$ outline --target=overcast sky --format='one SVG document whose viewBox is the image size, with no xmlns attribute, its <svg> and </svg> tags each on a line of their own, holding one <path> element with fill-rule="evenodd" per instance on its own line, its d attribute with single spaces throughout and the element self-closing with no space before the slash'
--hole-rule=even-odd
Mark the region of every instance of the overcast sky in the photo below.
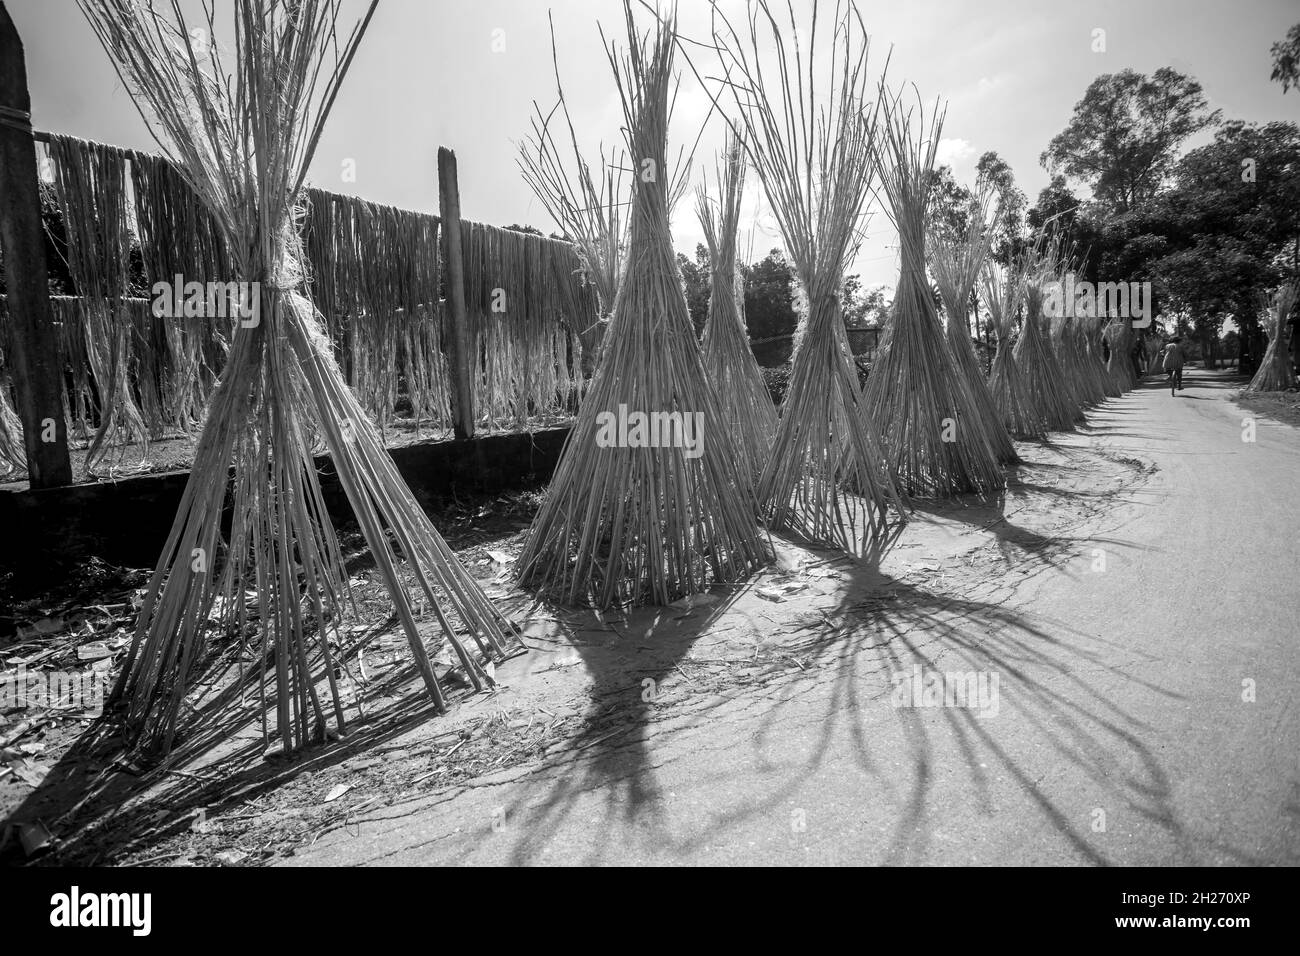
<svg viewBox="0 0 1300 956">
<path fill-rule="evenodd" d="M 528 133 L 534 98 L 548 108 L 555 100 L 547 10 L 554 16 L 561 71 L 576 126 L 588 145 L 620 142 L 621 111 L 597 27 L 621 41 L 624 34 L 619 0 L 382 0 L 340 96 L 311 170 L 314 185 L 431 213 L 437 210 L 436 149 L 443 144 L 457 151 L 463 216 L 494 224 L 531 223 L 549 232 L 555 226 L 517 173 L 515 144 Z M 968 184 L 980 153 L 995 149 L 1009 162 L 1031 202 L 1049 178 L 1037 159 L 1095 76 L 1129 67 L 1147 73 L 1169 65 L 1196 78 L 1225 117 L 1257 122 L 1300 119 L 1300 92 L 1269 82 L 1270 47 L 1300 16 L 1296 0 L 1119 0 L 1086 4 L 1015 0 L 862 2 L 877 70 L 892 44 L 891 80 L 915 83 L 923 97 L 949 101 L 940 157 Z M 153 141 L 73 0 L 7 0 L 24 41 L 36 128 L 134 148 L 153 148 Z M 897 261 L 892 228 L 884 215 L 874 216 L 856 267 L 868 285 L 893 285 Z M 677 140 L 692 140 L 709 102 L 680 58 L 684 90 L 673 133 Z M 685 36 L 707 39 L 710 24 L 706 0 L 681 0 L 680 29 Z M 746 205 L 759 230 L 752 240 L 756 255 L 778 244 L 751 182 Z M 673 225 L 678 250 L 690 252 L 702 237 L 689 203 L 682 202 Z M 696 154 L 710 166 L 722 134 L 715 121 Z M 340 181 L 344 160 L 355 160 L 356 183 Z M 1106 52 L 1092 52 L 1094 29 L 1105 29 Z M 346 0 L 345 11 L 359 17 L 363 0 Z"/>
</svg>

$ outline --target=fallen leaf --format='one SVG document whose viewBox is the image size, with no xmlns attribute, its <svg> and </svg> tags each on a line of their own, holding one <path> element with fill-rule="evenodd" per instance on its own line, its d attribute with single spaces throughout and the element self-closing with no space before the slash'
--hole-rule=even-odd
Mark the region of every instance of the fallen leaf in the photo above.
<svg viewBox="0 0 1300 956">
<path fill-rule="evenodd" d="M 759 597 L 772 602 L 777 603 L 783 602 L 784 598 L 782 594 L 774 589 L 766 588 L 757 588 L 756 593 Z"/>
<path fill-rule="evenodd" d="M 249 855 L 243 851 L 227 850 L 216 854 L 215 858 L 218 863 L 224 866 L 236 866 Z"/>
<path fill-rule="evenodd" d="M 498 563 L 505 564 L 512 562 L 515 559 L 510 555 L 502 551 L 496 550 L 489 550 L 487 553 L 492 560 Z"/>
<path fill-rule="evenodd" d="M 345 784 L 340 784 L 333 786 L 324 799 L 324 802 L 331 802 L 341 797 L 351 789 L 351 785 Z"/>
<path fill-rule="evenodd" d="M 97 661 L 106 658 L 111 657 L 113 652 L 104 642 L 93 642 L 80 646 L 77 650 L 77 656 L 79 660 L 86 661 Z"/>
</svg>

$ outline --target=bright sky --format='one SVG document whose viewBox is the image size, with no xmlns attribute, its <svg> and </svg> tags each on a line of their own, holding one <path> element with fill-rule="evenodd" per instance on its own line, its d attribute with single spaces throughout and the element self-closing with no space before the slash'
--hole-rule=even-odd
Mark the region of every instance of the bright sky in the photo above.
<svg viewBox="0 0 1300 956">
<path fill-rule="evenodd" d="M 1129 67 L 1147 74 L 1166 64 L 1195 77 L 1224 116 L 1257 122 L 1300 119 L 1300 92 L 1269 82 L 1270 47 L 1300 16 L 1295 0 L 1102 0 L 1088 4 L 1049 4 L 1036 0 L 862 2 L 877 71 L 892 44 L 891 81 L 914 83 L 927 101 L 942 95 L 949 104 L 940 153 L 962 182 L 972 183 L 978 155 L 991 148 L 1006 158 L 1031 202 L 1049 179 L 1037 159 L 1096 75 Z M 457 151 L 463 216 L 494 224 L 531 223 L 549 232 L 554 225 L 524 183 L 515 164 L 516 144 L 528 133 L 534 98 L 548 108 L 555 101 L 546 3 L 537 0 L 382 0 L 335 108 L 311 170 L 315 185 L 417 210 L 437 211 L 436 150 L 444 144 Z M 73 0 L 7 0 L 24 41 L 36 128 L 129 147 L 153 148 L 150 135 Z M 625 36 L 619 0 L 564 0 L 552 4 L 563 80 L 577 129 L 589 148 L 601 140 L 621 144 L 621 110 L 596 23 L 621 42 Z M 856 266 L 867 285 L 893 285 L 897 266 L 893 229 L 884 215 L 874 216 Z M 679 55 L 683 88 L 673 138 L 691 142 L 709 103 Z M 709 18 L 706 0 L 681 0 L 680 31 L 689 38 L 708 39 Z M 751 182 L 745 207 L 757 218 L 756 256 L 781 243 L 761 210 L 757 182 Z M 673 225 L 677 248 L 689 254 L 702 236 L 689 202 L 682 202 Z M 716 118 L 696 154 L 710 169 L 723 132 Z M 356 183 L 340 181 L 345 160 L 355 160 Z M 1105 52 L 1094 52 L 1094 29 L 1105 29 Z M 345 11 L 360 16 L 363 0 L 345 0 Z M 711 65 L 703 53 L 694 55 L 703 73 Z M 723 7 L 734 15 L 744 4 L 726 0 Z"/>
</svg>

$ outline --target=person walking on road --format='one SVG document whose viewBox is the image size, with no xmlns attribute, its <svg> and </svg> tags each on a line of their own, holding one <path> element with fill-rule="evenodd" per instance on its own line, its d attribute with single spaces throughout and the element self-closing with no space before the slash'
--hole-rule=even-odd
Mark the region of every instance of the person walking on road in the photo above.
<svg viewBox="0 0 1300 956">
<path fill-rule="evenodd" d="M 1183 390 L 1182 374 L 1184 363 L 1184 354 L 1182 349 L 1180 337 L 1174 336 L 1167 343 L 1162 353 L 1162 368 L 1167 374 L 1172 390 Z"/>
</svg>

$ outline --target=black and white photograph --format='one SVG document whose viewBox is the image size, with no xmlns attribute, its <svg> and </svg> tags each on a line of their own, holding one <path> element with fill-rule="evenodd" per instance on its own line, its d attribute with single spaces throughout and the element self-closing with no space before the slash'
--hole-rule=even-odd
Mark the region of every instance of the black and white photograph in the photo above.
<svg viewBox="0 0 1300 956">
<path fill-rule="evenodd" d="M 0 857 L 10 886 L 39 894 L 14 920 L 88 941 L 166 936 L 210 892 L 397 902 L 364 868 L 898 868 L 900 883 L 873 905 L 902 914 L 929 871 L 967 905 L 1024 887 L 1057 932 L 1160 938 L 1168 928 L 1230 945 L 1262 929 L 1263 872 L 1300 863 L 1300 6 L 1286 0 L 905 0 L 1 0 L 0 5 Z"/>
</svg>

